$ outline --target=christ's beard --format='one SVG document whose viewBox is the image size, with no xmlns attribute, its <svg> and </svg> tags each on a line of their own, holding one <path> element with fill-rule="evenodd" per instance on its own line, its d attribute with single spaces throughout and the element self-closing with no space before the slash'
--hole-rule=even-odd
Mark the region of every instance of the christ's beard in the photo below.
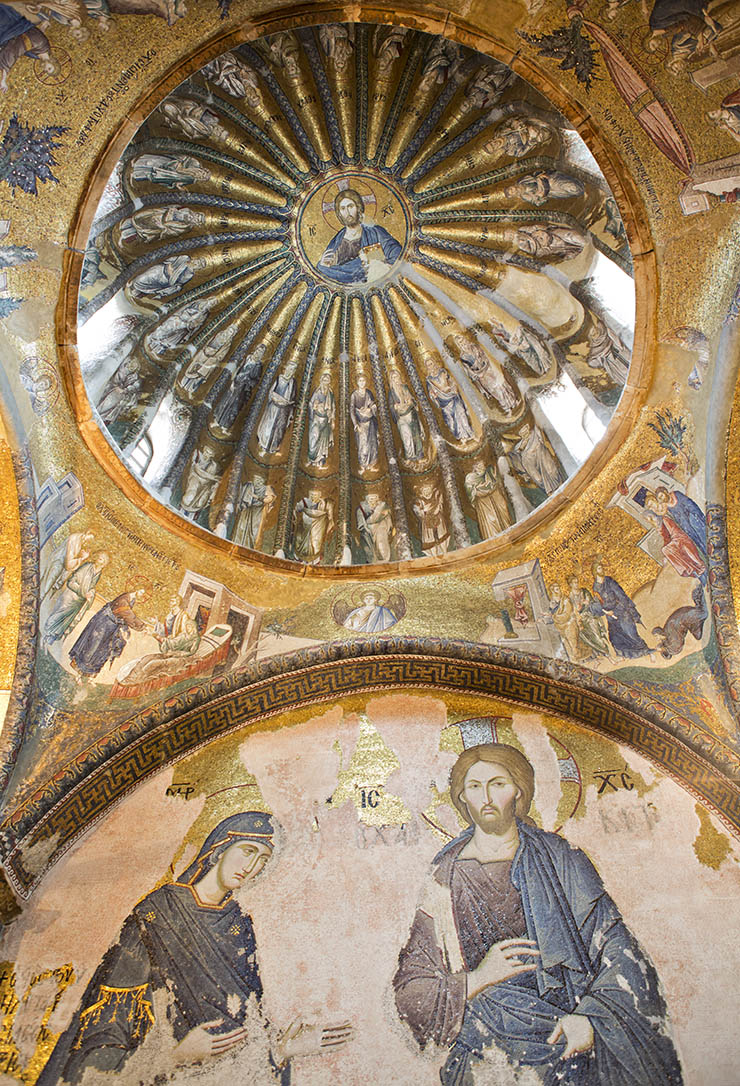
<svg viewBox="0 0 740 1086">
<path fill-rule="evenodd" d="M 490 812 L 481 812 L 474 817 L 474 823 L 485 833 L 503 837 L 510 829 L 515 819 L 515 809 L 516 801 L 514 800 L 501 810 L 495 810 Z"/>
</svg>

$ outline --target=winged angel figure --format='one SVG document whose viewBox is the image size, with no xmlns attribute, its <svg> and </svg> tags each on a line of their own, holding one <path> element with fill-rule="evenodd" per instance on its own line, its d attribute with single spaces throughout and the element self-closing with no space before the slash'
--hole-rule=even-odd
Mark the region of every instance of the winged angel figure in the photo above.
<svg viewBox="0 0 740 1086">
<path fill-rule="evenodd" d="M 372 588 L 362 588 L 354 599 L 339 598 L 333 603 L 332 614 L 337 624 L 351 631 L 359 633 L 370 633 L 381 632 L 390 628 L 406 615 L 406 599 L 401 593 L 389 595 L 383 602 L 383 595 L 379 590 Z"/>
</svg>

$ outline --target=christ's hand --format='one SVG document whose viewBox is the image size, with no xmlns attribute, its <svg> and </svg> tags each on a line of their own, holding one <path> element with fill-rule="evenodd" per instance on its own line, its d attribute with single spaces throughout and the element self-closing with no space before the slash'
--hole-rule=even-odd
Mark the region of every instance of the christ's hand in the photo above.
<svg viewBox="0 0 740 1086">
<path fill-rule="evenodd" d="M 247 1037 L 247 1030 L 245 1025 L 224 1033 L 209 1033 L 210 1029 L 223 1025 L 223 1018 L 206 1022 L 190 1031 L 180 1043 L 175 1047 L 174 1054 L 175 1064 L 184 1064 L 200 1062 L 206 1059 L 220 1055 L 243 1042 Z"/>
<path fill-rule="evenodd" d="M 533 971 L 537 966 L 536 961 L 528 961 L 527 959 L 541 956 L 535 941 L 524 939 L 507 939 L 494 944 L 488 951 L 480 965 L 468 974 L 468 998 L 471 998 L 486 988 L 524 972 Z"/>
<path fill-rule="evenodd" d="M 337 256 L 335 252 L 326 252 L 322 257 L 319 263 L 325 267 L 332 267 L 336 266 L 337 260 Z"/>
<path fill-rule="evenodd" d="M 583 1015 L 569 1014 L 560 1019 L 547 1040 L 547 1044 L 554 1044 L 564 1040 L 565 1046 L 560 1058 L 564 1060 L 569 1058 L 578 1053 L 586 1052 L 592 1048 L 594 1043 L 594 1031 L 589 1018 Z"/>
<path fill-rule="evenodd" d="M 285 1031 L 278 1041 L 275 1053 L 280 1066 L 292 1058 L 324 1053 L 342 1046 L 352 1039 L 353 1027 L 349 1021 L 324 1026 L 302 1022 L 297 1018 Z"/>
</svg>

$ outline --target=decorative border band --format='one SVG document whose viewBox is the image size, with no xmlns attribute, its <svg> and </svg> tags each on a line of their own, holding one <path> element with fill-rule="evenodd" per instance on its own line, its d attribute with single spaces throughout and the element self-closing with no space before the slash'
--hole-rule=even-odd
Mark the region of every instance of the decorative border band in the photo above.
<svg viewBox="0 0 740 1086">
<path fill-rule="evenodd" d="M 716 811 L 731 831 L 740 833 L 740 758 L 688 721 L 605 676 L 601 693 L 576 682 L 593 682 L 595 676 L 587 670 L 527 656 L 515 665 L 497 649 L 463 642 L 448 642 L 406 638 L 382 638 L 370 641 L 328 645 L 273 660 L 191 690 L 152 707 L 76 757 L 5 820 L 0 831 L 4 862 L 10 879 L 24 898 L 32 891 L 46 869 L 114 805 L 148 777 L 212 741 L 247 725 L 258 725 L 288 710 L 336 699 L 352 694 L 402 688 L 411 688 L 479 693 L 563 716 L 635 749 Z M 33 871 L 23 862 L 30 849 L 34 856 Z"/>
</svg>

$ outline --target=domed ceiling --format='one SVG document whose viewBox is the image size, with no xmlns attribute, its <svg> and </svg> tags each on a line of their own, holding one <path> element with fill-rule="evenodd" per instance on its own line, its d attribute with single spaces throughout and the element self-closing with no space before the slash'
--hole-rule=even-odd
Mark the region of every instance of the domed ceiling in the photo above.
<svg viewBox="0 0 740 1086">
<path fill-rule="evenodd" d="M 584 142 L 549 102 L 505 65 L 444 39 L 396 27 L 331 24 L 273 35 L 219 56 L 182 84 L 148 117 L 121 158 L 98 207 L 81 275 L 78 336 L 81 373 L 99 423 L 126 466 L 158 500 L 181 516 L 243 548 L 310 565 L 372 565 L 443 555 L 498 536 L 543 504 L 583 465 L 604 433 L 627 379 L 634 322 L 634 291 L 626 234 L 614 198 Z"/>
</svg>

